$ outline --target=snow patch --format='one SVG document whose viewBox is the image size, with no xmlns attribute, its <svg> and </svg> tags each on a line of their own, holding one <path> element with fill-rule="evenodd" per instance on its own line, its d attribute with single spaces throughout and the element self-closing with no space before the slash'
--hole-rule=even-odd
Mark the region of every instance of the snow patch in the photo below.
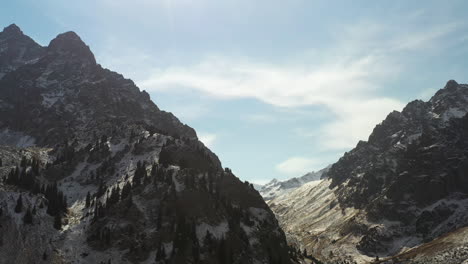
<svg viewBox="0 0 468 264">
<path fill-rule="evenodd" d="M 172 179 L 175 186 L 175 190 L 178 192 L 180 192 L 184 190 L 185 189 L 185 185 L 182 183 L 180 183 L 176 176 L 180 174 L 176 173 L 177 169 L 174 174 L 173 172 Z"/>
<path fill-rule="evenodd" d="M 276 179 L 271 180 L 270 182 L 261 187 L 259 191 L 263 198 L 267 201 L 286 194 L 309 182 L 314 181 L 320 180 L 325 173 L 329 170 L 330 166 L 329 166 L 317 172 L 311 172 L 304 175 L 300 177 L 296 177 L 283 181 L 279 181 Z"/>
<path fill-rule="evenodd" d="M 211 225 L 204 222 L 196 226 L 196 233 L 199 243 L 202 245 L 207 232 L 210 232 L 213 237 L 219 240 L 220 239 L 224 237 L 225 235 L 229 230 L 228 224 L 226 220 L 217 225 Z"/>
<path fill-rule="evenodd" d="M 269 212 L 267 210 L 260 208 L 250 207 L 249 210 L 252 215 L 258 220 L 262 221 L 270 218 Z"/>
<path fill-rule="evenodd" d="M 8 145 L 23 148 L 34 146 L 36 140 L 32 137 L 19 132 L 12 131 L 8 129 L 3 129 L 5 130 L 0 131 L 0 145 Z"/>
<path fill-rule="evenodd" d="M 48 108 L 49 108 L 55 104 L 59 99 L 63 98 L 64 93 L 61 91 L 59 92 L 50 93 L 44 94 L 42 95 L 43 99 L 41 104 L 45 107 Z"/>
<path fill-rule="evenodd" d="M 442 114 L 442 118 L 443 122 L 446 122 L 453 118 L 459 118 L 463 117 L 466 113 L 466 111 L 458 108 L 450 108 Z"/>
</svg>

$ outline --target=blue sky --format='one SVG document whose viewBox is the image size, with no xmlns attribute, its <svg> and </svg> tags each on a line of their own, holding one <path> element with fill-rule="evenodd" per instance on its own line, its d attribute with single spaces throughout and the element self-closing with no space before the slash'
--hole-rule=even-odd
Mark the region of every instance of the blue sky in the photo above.
<svg viewBox="0 0 468 264">
<path fill-rule="evenodd" d="M 273 178 L 284 179 L 322 168 L 335 161 L 361 139 L 365 141 L 375 125 L 383 120 L 391 110 L 400 110 L 408 102 L 415 99 L 427 99 L 449 79 L 454 79 L 461 83 L 467 83 L 468 57 L 468 21 L 466 15 L 467 1 L 333 1 L 297 0 L 286 1 L 216 0 L 88 0 L 76 1 L 42 0 L 16 0 L 3 3 L 0 12 L 0 27 L 15 23 L 27 34 L 44 46 L 60 32 L 75 31 L 92 49 L 99 63 L 134 80 L 141 89 L 146 89 L 160 108 L 174 113 L 184 122 L 196 129 L 201 140 L 217 153 L 224 165 L 231 168 L 240 179 L 263 183 Z"/>
</svg>

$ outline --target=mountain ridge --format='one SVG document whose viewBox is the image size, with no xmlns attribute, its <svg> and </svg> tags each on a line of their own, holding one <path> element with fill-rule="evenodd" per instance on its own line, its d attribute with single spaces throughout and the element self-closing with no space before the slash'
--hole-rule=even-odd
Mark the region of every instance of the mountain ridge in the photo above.
<svg viewBox="0 0 468 264">
<path fill-rule="evenodd" d="M 180 122 L 173 114 L 160 110 L 151 100 L 148 93 L 142 91 L 130 80 L 97 64 L 89 48 L 76 33 L 70 32 L 58 35 L 47 47 L 42 47 L 25 35 L 15 26 L 9 26 L 0 36 L 0 259 L 8 263 L 35 263 L 39 260 L 50 263 L 197 263 L 202 260 L 206 263 L 292 263 L 284 235 L 274 216 L 257 191 L 242 182 L 227 168 L 223 169 L 218 157 L 198 140 L 195 130 Z"/>
<path fill-rule="evenodd" d="M 263 198 L 267 201 L 271 200 L 277 197 L 285 194 L 290 192 L 299 187 L 309 182 L 319 180 L 325 177 L 330 167 L 330 165 L 316 172 L 313 171 L 305 174 L 299 177 L 294 177 L 286 180 L 280 181 L 275 178 L 269 182 L 259 188 L 259 191 Z"/>
<path fill-rule="evenodd" d="M 354 149 L 345 153 L 327 172 L 327 178 L 310 185 L 305 185 L 267 202 L 277 216 L 290 241 L 303 246 L 307 251 L 323 261 L 341 263 L 372 263 L 377 257 L 385 263 L 440 263 L 437 254 L 447 251 L 444 255 L 451 256 L 443 263 L 461 263 L 468 254 L 468 241 L 456 241 L 457 232 L 465 232 L 461 229 L 468 225 L 468 180 L 466 173 L 468 158 L 467 148 L 468 140 L 468 86 L 451 80 L 427 102 L 419 100 L 412 101 L 400 112 L 394 111 L 387 116 L 385 120 L 376 126 L 367 141 L 360 141 Z M 438 248 L 435 253 L 422 250 L 432 241 L 440 240 L 445 234 L 452 234 L 447 236 L 447 246 Z M 410 254 L 404 254 L 412 248 L 416 249 Z"/>
</svg>

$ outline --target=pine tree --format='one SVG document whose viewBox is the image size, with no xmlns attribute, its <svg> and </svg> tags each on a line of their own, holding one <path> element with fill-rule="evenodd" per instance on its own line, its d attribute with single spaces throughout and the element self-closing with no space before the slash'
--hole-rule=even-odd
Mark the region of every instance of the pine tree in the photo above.
<svg viewBox="0 0 468 264">
<path fill-rule="evenodd" d="M 41 188 L 39 183 L 38 182 L 34 182 L 34 187 L 33 185 L 32 193 L 35 194 L 41 193 Z"/>
<path fill-rule="evenodd" d="M 198 243 L 194 243 L 192 247 L 192 256 L 195 263 L 198 263 L 200 259 L 200 249 Z"/>
<path fill-rule="evenodd" d="M 96 195 L 96 197 L 99 198 L 103 195 L 105 194 L 106 187 L 105 186 L 102 180 L 101 179 L 99 185 Z"/>
<path fill-rule="evenodd" d="M 163 244 L 160 244 L 156 255 L 156 262 L 163 260 L 165 260 L 166 256 L 165 249 L 162 245 Z"/>
<path fill-rule="evenodd" d="M 29 208 L 28 208 L 23 218 L 24 225 L 25 224 L 32 224 L 33 222 L 33 217 L 31 212 Z"/>
<path fill-rule="evenodd" d="M 131 208 L 132 206 L 133 208 L 133 202 L 132 193 L 130 193 L 126 202 L 126 206 L 127 210 Z"/>
<path fill-rule="evenodd" d="M 156 178 L 158 173 L 157 170 L 158 172 L 158 168 L 156 163 L 153 163 L 152 165 L 150 174 L 152 178 Z"/>
<path fill-rule="evenodd" d="M 91 196 L 90 198 L 90 192 L 88 190 L 86 198 L 85 206 L 87 209 L 90 205 Z"/>
<path fill-rule="evenodd" d="M 227 251 L 226 242 L 224 238 L 225 237 L 223 237 L 220 242 L 218 248 L 217 255 L 218 259 L 218 263 L 226 263 L 227 254 L 226 251 Z"/>
<path fill-rule="evenodd" d="M 105 203 L 106 207 L 111 207 L 109 206 L 113 203 L 110 201 L 109 195 L 109 191 L 107 191 L 106 194 L 106 202 Z"/>
<path fill-rule="evenodd" d="M 67 200 L 66 196 L 62 194 L 62 198 L 63 196 L 62 201 L 61 207 L 60 209 L 64 212 L 66 211 L 68 207 Z"/>
<path fill-rule="evenodd" d="M 23 156 L 21 160 L 20 165 L 23 169 L 24 168 L 27 166 L 27 160 L 25 156 Z"/>
<path fill-rule="evenodd" d="M 20 179 L 19 172 L 19 168 L 16 166 L 15 168 L 10 170 L 10 173 L 9 173 L 5 182 L 7 183 L 5 184 L 18 185 L 19 185 L 19 177 Z"/>
<path fill-rule="evenodd" d="M 20 186 L 28 190 L 32 190 L 34 186 L 34 178 L 31 171 L 26 171 L 26 169 L 23 169 L 21 173 L 20 180 Z"/>
<path fill-rule="evenodd" d="M 15 207 L 15 211 L 16 213 L 20 213 L 22 210 L 23 204 L 22 200 L 22 196 L 21 193 L 18 199 L 17 198 L 17 203 Z"/>
<path fill-rule="evenodd" d="M 156 226 L 157 230 L 161 230 L 163 218 L 162 220 L 162 208 L 159 208 L 157 221 L 156 225 L 158 226 Z"/>
<path fill-rule="evenodd" d="M 128 197 L 131 192 L 132 186 L 130 182 L 127 182 L 122 189 L 121 194 L 121 198 L 119 199 L 123 200 L 127 197 Z"/>
<path fill-rule="evenodd" d="M 213 238 L 212 234 L 207 229 L 206 233 L 203 243 L 206 247 L 211 249 L 212 248 Z"/>
<path fill-rule="evenodd" d="M 54 223 L 53 225 L 55 229 L 60 230 L 61 230 L 62 224 L 62 220 L 61 213 L 57 213 L 54 218 Z"/>
<path fill-rule="evenodd" d="M 111 234 L 110 229 L 106 228 L 104 228 L 101 233 L 101 240 L 105 242 L 105 244 L 110 245 L 111 239 Z"/>
<path fill-rule="evenodd" d="M 102 135 L 101 138 L 101 144 L 105 144 L 108 140 L 107 136 L 106 135 Z"/>
<path fill-rule="evenodd" d="M 38 161 L 35 157 L 32 162 L 32 170 L 37 176 L 39 173 L 39 169 L 40 165 L 39 160 Z"/>
<path fill-rule="evenodd" d="M 100 203 L 96 198 L 96 201 L 94 205 L 94 218 L 95 222 L 97 220 L 99 216 Z"/>
<path fill-rule="evenodd" d="M 141 163 L 141 161 L 138 161 L 137 163 L 137 167 L 134 174 L 133 183 L 135 185 L 140 185 L 142 180 L 143 178 L 144 180 L 147 176 L 146 167 L 146 162 Z"/>
</svg>

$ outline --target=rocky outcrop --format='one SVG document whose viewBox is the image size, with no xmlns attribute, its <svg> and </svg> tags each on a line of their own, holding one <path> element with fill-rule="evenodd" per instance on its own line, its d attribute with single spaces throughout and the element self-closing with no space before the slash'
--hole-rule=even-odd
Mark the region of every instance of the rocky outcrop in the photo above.
<svg viewBox="0 0 468 264">
<path fill-rule="evenodd" d="M 45 49 L 32 40 L 32 39 L 25 35 L 23 33 L 16 24 L 12 24 L 4 29 L 0 34 L 0 79 L 7 73 L 13 71 L 19 67 L 29 63 L 33 63 L 40 57 L 45 53 Z"/>
</svg>

